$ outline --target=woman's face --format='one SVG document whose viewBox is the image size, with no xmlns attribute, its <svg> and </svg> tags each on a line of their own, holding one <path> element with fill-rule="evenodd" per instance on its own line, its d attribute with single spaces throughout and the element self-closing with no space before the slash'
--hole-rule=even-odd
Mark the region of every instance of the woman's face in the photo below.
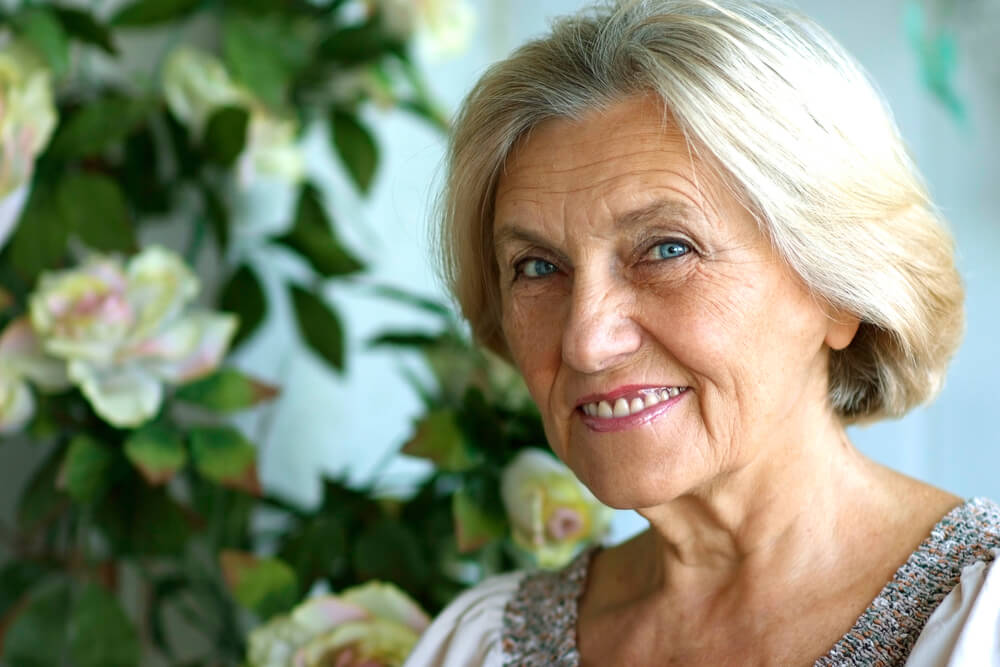
<svg viewBox="0 0 1000 667">
<path fill-rule="evenodd" d="M 833 419 L 827 400 L 828 348 L 848 345 L 856 325 L 835 322 L 774 252 L 752 218 L 708 169 L 702 168 L 657 102 L 639 97 L 577 121 L 558 119 L 541 124 L 515 150 L 499 183 L 496 198 L 494 235 L 502 298 L 502 326 L 513 357 L 541 411 L 551 447 L 604 502 L 615 507 L 651 508 L 689 492 L 703 490 L 748 466 L 769 465 L 806 442 L 818 419 Z"/>
</svg>

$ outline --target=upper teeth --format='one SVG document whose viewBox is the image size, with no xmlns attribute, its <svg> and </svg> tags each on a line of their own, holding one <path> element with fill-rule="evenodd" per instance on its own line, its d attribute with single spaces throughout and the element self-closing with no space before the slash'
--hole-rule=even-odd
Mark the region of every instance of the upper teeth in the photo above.
<svg viewBox="0 0 1000 667">
<path fill-rule="evenodd" d="M 660 402 L 665 401 L 680 394 L 685 389 L 680 387 L 670 387 L 652 390 L 644 390 L 640 392 L 641 396 L 636 396 L 629 399 L 624 397 L 616 399 L 613 403 L 606 400 L 602 401 L 584 404 L 581 409 L 587 415 L 602 418 L 622 418 L 640 412 Z"/>
</svg>

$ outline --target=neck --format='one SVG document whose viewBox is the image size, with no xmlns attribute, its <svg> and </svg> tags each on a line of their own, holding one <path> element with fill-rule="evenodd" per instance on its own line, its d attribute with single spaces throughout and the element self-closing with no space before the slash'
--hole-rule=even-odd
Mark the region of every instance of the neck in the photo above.
<svg viewBox="0 0 1000 667">
<path fill-rule="evenodd" d="M 711 486 L 693 491 L 664 505 L 639 511 L 650 523 L 651 530 L 640 539 L 655 571 L 646 571 L 648 586 L 666 593 L 697 589 L 703 593 L 732 588 L 739 582 L 774 582 L 773 572 L 784 572 L 784 581 L 795 582 L 797 572 L 815 577 L 818 568 L 843 562 L 845 550 L 857 547 L 845 536 L 846 526 L 855 530 L 880 509 L 888 507 L 892 475 L 857 452 L 839 423 L 831 417 L 807 439 L 791 439 L 759 449 L 760 455 L 713 481 Z"/>
</svg>

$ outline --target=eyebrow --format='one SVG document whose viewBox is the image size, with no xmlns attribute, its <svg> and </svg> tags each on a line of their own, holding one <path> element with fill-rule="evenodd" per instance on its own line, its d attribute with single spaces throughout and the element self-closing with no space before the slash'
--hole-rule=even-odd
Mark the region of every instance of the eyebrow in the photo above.
<svg viewBox="0 0 1000 667">
<path fill-rule="evenodd" d="M 636 209 L 628 211 L 616 217 L 615 226 L 621 229 L 629 229 L 647 224 L 655 219 L 669 218 L 690 223 L 703 220 L 704 216 L 701 210 L 690 203 L 668 198 L 663 198 Z M 499 227 L 493 237 L 493 242 L 495 247 L 507 242 L 516 240 L 539 244 L 545 241 L 535 233 L 516 224 L 504 224 Z"/>
</svg>

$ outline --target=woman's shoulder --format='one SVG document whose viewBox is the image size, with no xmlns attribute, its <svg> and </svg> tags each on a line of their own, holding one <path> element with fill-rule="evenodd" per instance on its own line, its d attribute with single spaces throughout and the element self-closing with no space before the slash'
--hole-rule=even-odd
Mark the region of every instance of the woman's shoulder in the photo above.
<svg viewBox="0 0 1000 667">
<path fill-rule="evenodd" d="M 995 559 L 993 551 L 1000 548 L 1000 504 L 986 498 L 977 497 L 967 501 L 941 519 L 932 532 L 931 541 L 935 542 L 939 552 L 954 560 L 962 567 L 981 560 L 989 562 Z"/>
<path fill-rule="evenodd" d="M 960 511 L 949 514 L 939 525 L 945 538 L 957 548 L 948 551 L 962 555 L 956 558 L 960 571 L 958 582 L 933 612 L 916 642 L 907 662 L 908 667 L 920 667 L 942 664 L 1000 664 L 1000 647 L 994 639 L 1000 632 L 1000 505 L 990 500 L 977 497 L 963 505 Z"/>
<path fill-rule="evenodd" d="M 988 499 L 974 498 L 945 517 L 938 525 L 939 536 L 938 551 L 944 562 L 959 570 L 958 581 L 933 611 L 919 635 L 907 662 L 908 667 L 918 667 L 943 664 L 1000 664 L 1000 648 L 993 639 L 1000 633 L 1000 505 Z"/>
<path fill-rule="evenodd" d="M 444 609 L 425 632 L 406 662 L 404 667 L 499 667 L 503 660 L 502 640 L 503 636 L 503 620 L 506 606 L 516 593 L 525 575 L 523 572 L 512 572 L 489 578 L 461 594 Z"/>
</svg>

